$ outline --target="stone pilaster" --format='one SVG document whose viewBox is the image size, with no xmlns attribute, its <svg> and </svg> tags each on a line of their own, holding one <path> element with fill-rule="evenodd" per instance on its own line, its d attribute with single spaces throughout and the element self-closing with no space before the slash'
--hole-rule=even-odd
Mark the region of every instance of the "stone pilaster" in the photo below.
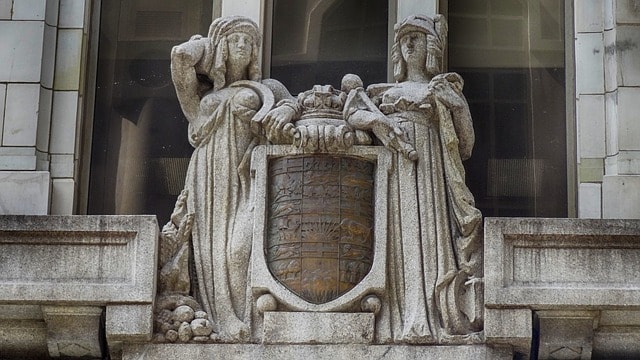
<svg viewBox="0 0 640 360">
<path fill-rule="evenodd" d="M 11 65 L 0 68 L 0 194 L 0 214 L 23 214 L 28 215 L 73 214 L 76 189 L 78 151 L 77 138 L 83 100 L 81 75 L 86 64 L 83 60 L 87 47 L 87 15 L 91 3 L 87 0 L 8 0 L 0 2 L 0 63 Z"/>
<path fill-rule="evenodd" d="M 640 118 L 637 110 L 640 97 L 640 32 L 640 2 L 633 0 L 609 0 L 604 2 L 605 9 L 604 34 L 604 60 L 606 147 L 606 156 L 604 160 L 604 175 L 602 185 L 602 218 L 640 218 L 640 147 Z"/>
</svg>

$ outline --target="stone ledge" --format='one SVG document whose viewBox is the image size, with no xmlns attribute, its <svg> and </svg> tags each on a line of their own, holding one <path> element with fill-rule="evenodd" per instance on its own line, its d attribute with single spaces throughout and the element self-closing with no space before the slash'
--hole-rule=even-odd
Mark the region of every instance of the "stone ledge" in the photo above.
<svg viewBox="0 0 640 360">
<path fill-rule="evenodd" d="M 152 318 L 155 295 L 157 264 L 158 226 L 154 216 L 16 216 L 0 216 L 0 351 L 15 356 L 43 358 L 43 348 L 53 357 L 101 358 L 105 356 L 100 334 L 104 331 L 111 354 L 118 353 L 123 341 L 133 342 L 150 340 L 152 331 Z M 25 329 L 37 327 L 44 336 L 13 336 L 16 324 Z"/>
<path fill-rule="evenodd" d="M 485 225 L 485 304 L 487 308 L 522 307 L 533 309 L 549 309 L 603 307 L 612 307 L 640 308 L 640 221 L 628 220 L 487 218 Z"/>
<path fill-rule="evenodd" d="M 224 344 L 207 345 L 185 344 L 129 344 L 124 347 L 122 360 L 162 359 L 279 359 L 311 359 L 318 360 L 357 359 L 386 359 L 390 360 L 399 359 L 432 359 L 436 360 L 455 359 L 480 359 L 505 360 L 514 358 L 509 349 L 495 349 L 481 345 L 439 346 L 416 346 L 382 345 L 369 346 L 365 345 L 246 345 Z"/>
<path fill-rule="evenodd" d="M 263 343 L 268 344 L 368 344 L 373 343 L 375 317 L 373 313 L 331 313 L 309 312 L 265 312 L 264 317 L 264 332 Z"/>
<path fill-rule="evenodd" d="M 158 226 L 154 216 L 23 216 L 0 216 L 0 303 L 11 303 L 15 304 L 32 303 L 44 304 L 62 302 L 82 305 L 132 302 L 152 304 L 155 296 Z"/>
<path fill-rule="evenodd" d="M 485 332 L 487 343 L 493 346 L 511 346 L 526 357 L 530 354 L 542 358 L 616 358 L 637 358 L 640 354 L 640 347 L 636 345 L 640 339 L 640 220 L 552 219 L 528 218 L 487 218 L 485 222 Z"/>
</svg>

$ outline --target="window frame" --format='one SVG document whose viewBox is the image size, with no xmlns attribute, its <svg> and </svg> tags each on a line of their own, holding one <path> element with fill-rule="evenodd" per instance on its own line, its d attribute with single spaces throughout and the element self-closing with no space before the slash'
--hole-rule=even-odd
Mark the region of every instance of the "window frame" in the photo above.
<svg viewBox="0 0 640 360">
<path fill-rule="evenodd" d="M 84 117 L 80 126 L 81 141 L 78 145 L 78 181 L 76 185 L 76 214 L 87 214 L 89 198 L 90 167 L 92 155 L 94 114 L 97 79 L 97 70 L 102 0 L 91 1 L 88 48 L 86 61 L 88 61 L 85 77 L 82 106 Z M 565 113 L 566 144 L 567 218 L 577 218 L 577 193 L 578 189 L 577 176 L 577 140 L 575 84 L 575 51 L 574 0 L 564 2 L 565 20 L 564 36 L 565 44 Z M 448 17 L 448 0 L 389 0 L 388 55 L 393 44 L 393 30 L 394 24 L 409 15 L 417 12 L 440 13 Z M 273 0 L 248 0 L 241 3 L 249 14 L 261 13 L 261 19 L 256 19 L 263 31 L 262 64 L 264 78 L 269 77 L 271 64 Z M 212 20 L 238 8 L 237 0 L 212 0 Z M 389 56 L 387 62 L 387 81 L 393 81 L 393 67 Z M 445 63 L 449 62 L 445 57 Z"/>
</svg>

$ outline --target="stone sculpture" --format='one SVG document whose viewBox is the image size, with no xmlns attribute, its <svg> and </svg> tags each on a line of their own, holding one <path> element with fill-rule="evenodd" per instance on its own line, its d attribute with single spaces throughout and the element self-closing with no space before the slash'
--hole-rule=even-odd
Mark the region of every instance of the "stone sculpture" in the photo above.
<svg viewBox="0 0 640 360">
<path fill-rule="evenodd" d="M 388 265 L 388 306 L 382 317 L 388 317 L 389 329 L 378 329 L 381 339 L 413 343 L 454 341 L 455 335 L 465 336 L 482 330 L 482 255 L 481 212 L 474 207 L 474 198 L 466 186 L 462 160 L 470 158 L 474 140 L 474 134 L 468 105 L 462 93 L 463 79 L 456 73 L 443 73 L 443 58 L 446 42 L 446 23 L 443 16 L 439 15 L 433 19 L 423 16 L 410 16 L 396 26 L 392 53 L 396 83 L 371 85 L 367 90 L 367 94 L 375 105 L 357 98 L 346 104 L 346 121 L 355 126 L 384 114 L 416 151 L 417 160 L 402 156 L 395 156 L 395 169 L 391 176 L 389 198 L 395 209 L 390 210 Z"/>
<path fill-rule="evenodd" d="M 465 182 L 462 161 L 471 155 L 474 136 L 468 105 L 462 93 L 463 79 L 456 73 L 443 73 L 447 26 L 441 15 L 432 18 L 412 15 L 396 26 L 393 50 L 395 83 L 370 85 L 366 90 L 357 75 L 345 75 L 340 91 L 329 85 L 317 85 L 295 98 L 276 80 L 261 80 L 257 57 L 261 35 L 253 22 L 240 16 L 215 19 L 207 37 L 195 36 L 172 51 L 172 74 L 182 109 L 189 122 L 189 139 L 195 148 L 183 191 L 161 237 L 160 279 L 157 312 L 158 341 L 249 342 L 260 340 L 261 315 L 268 311 L 345 312 L 369 312 L 375 315 L 375 343 L 467 343 L 481 341 L 483 303 L 481 215 Z M 266 161 L 255 178 L 250 177 L 251 155 Z M 384 145 L 394 156 L 383 155 Z M 265 153 L 280 154 L 267 160 Z M 281 289 L 269 293 L 272 285 Z M 275 294 L 283 289 L 288 295 Z"/>
<path fill-rule="evenodd" d="M 262 118 L 275 102 L 273 94 L 289 94 L 282 85 L 274 81 L 262 83 L 258 56 L 261 39 L 261 33 L 253 21 L 245 17 L 231 16 L 216 19 L 210 27 L 208 37 L 194 36 L 187 42 L 173 48 L 171 56 L 171 72 L 180 104 L 189 124 L 189 140 L 195 149 L 188 168 L 184 190 L 178 199 L 171 221 L 163 230 L 161 249 L 161 265 L 160 292 L 164 300 L 160 302 L 167 311 L 180 306 L 192 295 L 197 301 L 195 311 L 200 306 L 208 314 L 216 339 L 223 341 L 243 341 L 248 339 L 251 314 L 250 300 L 247 296 L 248 266 L 251 247 L 253 213 L 251 209 L 249 163 L 252 150 L 256 145 L 266 142 L 261 125 L 253 117 Z M 175 331 L 176 323 L 164 326 Z M 171 317 L 165 310 L 164 317 Z"/>
</svg>

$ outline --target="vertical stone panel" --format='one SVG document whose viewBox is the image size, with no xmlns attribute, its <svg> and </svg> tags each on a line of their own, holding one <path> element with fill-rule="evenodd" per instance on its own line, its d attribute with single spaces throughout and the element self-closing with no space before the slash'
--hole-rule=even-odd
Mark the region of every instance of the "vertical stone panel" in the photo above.
<svg viewBox="0 0 640 360">
<path fill-rule="evenodd" d="M 59 20 L 58 27 L 63 28 L 83 28 L 85 16 L 85 0 L 59 0 Z"/>
<path fill-rule="evenodd" d="M 576 37 L 576 92 L 579 94 L 600 94 L 604 92 L 604 87 L 603 66 L 604 58 L 603 33 L 578 33 Z"/>
<path fill-rule="evenodd" d="M 53 104 L 51 124 L 50 147 L 50 152 L 57 154 L 73 154 L 75 150 L 76 119 L 78 103 L 78 91 L 54 91 L 53 98 Z"/>
<path fill-rule="evenodd" d="M 81 29 L 60 29 L 58 31 L 56 57 L 54 76 L 54 86 L 55 90 L 78 90 L 79 88 L 83 34 Z"/>
<path fill-rule="evenodd" d="M 603 30 L 604 24 L 604 2 L 601 0 L 581 0 L 575 2 L 575 26 L 577 32 L 599 32 Z"/>
<path fill-rule="evenodd" d="M 580 150 L 580 157 L 587 158 L 604 158 L 605 154 L 605 122 L 604 95 L 581 95 L 577 102 L 577 116 Z"/>
<path fill-rule="evenodd" d="M 39 84 L 8 84 L 7 89 L 5 119 L 3 129 L 3 133 L 2 146 L 35 146 L 36 138 L 36 131 L 38 115 L 40 87 Z"/>
<path fill-rule="evenodd" d="M 0 21 L 0 65 L 0 82 L 40 82 L 40 77 L 44 27 L 44 22 L 40 21 Z"/>
<path fill-rule="evenodd" d="M 73 214 L 74 202 L 74 191 L 75 183 L 73 179 L 53 179 L 52 182 L 51 206 L 50 213 L 52 215 L 69 215 Z"/>
<path fill-rule="evenodd" d="M 13 12 L 12 20 L 44 20 L 45 16 L 45 4 L 46 0 L 19 0 L 15 1 L 14 0 L 12 14 Z"/>
<path fill-rule="evenodd" d="M 579 192 L 578 205 L 579 203 L 578 214 L 578 218 L 593 218 L 595 219 L 602 218 L 602 192 L 602 185 L 597 183 L 582 183 L 579 188 Z"/>
</svg>

